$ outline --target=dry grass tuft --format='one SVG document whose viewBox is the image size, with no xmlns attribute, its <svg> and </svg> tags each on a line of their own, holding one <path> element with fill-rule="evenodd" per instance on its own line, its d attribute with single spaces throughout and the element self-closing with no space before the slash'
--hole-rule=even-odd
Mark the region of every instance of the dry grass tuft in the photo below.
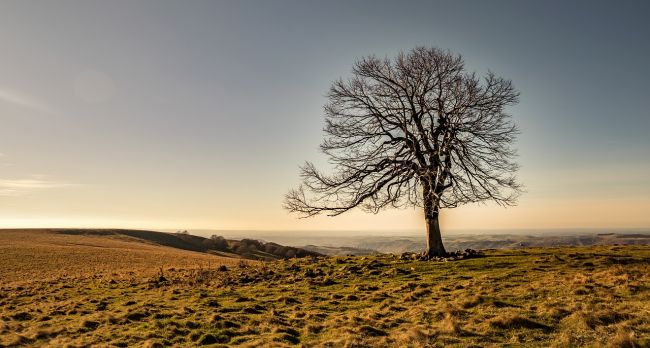
<svg viewBox="0 0 650 348">
<path fill-rule="evenodd" d="M 453 317 L 450 313 L 446 313 L 445 317 L 444 318 L 440 323 L 440 331 L 444 333 L 451 334 L 459 334 L 462 330 L 460 324 L 459 324 L 457 319 Z"/>
<path fill-rule="evenodd" d="M 607 342 L 603 347 L 610 348 L 639 348 L 643 347 L 640 342 L 636 338 L 634 332 L 628 332 L 620 331 Z"/>
</svg>

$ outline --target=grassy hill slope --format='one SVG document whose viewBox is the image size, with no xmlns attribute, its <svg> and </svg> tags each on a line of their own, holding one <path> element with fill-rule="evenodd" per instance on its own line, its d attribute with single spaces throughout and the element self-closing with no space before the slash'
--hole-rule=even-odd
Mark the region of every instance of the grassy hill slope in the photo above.
<svg viewBox="0 0 650 348">
<path fill-rule="evenodd" d="M 604 247 L 539 248 L 486 251 L 485 257 L 449 262 L 420 262 L 389 255 L 359 257 L 311 258 L 198 269 L 164 269 L 163 275 L 134 274 L 129 278 L 93 277 L 36 281 L 19 286 L 8 284 L 0 287 L 0 345 L 86 345 L 129 346 L 196 345 L 289 346 L 300 344 L 307 346 L 481 346 L 579 346 L 644 347 L 650 345 L 650 246 L 608 246 Z"/>
<path fill-rule="evenodd" d="M 185 250 L 174 247 L 160 245 L 123 234 L 108 233 L 84 234 L 58 233 L 52 230 L 0 230 L 0 286 L 15 282 L 24 282 L 65 277 L 73 279 L 95 276 L 128 276 L 132 274 L 155 274 L 161 267 L 196 268 L 222 264 L 231 265 L 239 263 L 241 260 Z"/>
<path fill-rule="evenodd" d="M 113 259 L 131 264 L 147 258 L 136 256 L 137 252 L 152 252 L 156 247 L 168 247 L 176 250 L 153 251 L 158 254 L 174 254 L 188 262 L 196 262 L 200 261 L 215 262 L 213 258 L 191 254 L 185 255 L 183 251 L 208 253 L 226 258 L 257 260 L 275 260 L 284 258 L 314 256 L 319 256 L 319 253 L 294 247 L 285 246 L 274 243 L 264 243 L 250 239 L 237 240 L 215 239 L 180 233 L 170 233 L 141 230 L 111 229 L 0 229 L 0 247 L 3 252 L 13 255 L 35 255 L 31 258 L 38 258 L 45 255 L 48 247 L 53 247 L 54 254 L 59 253 L 60 257 L 50 256 L 55 257 L 55 261 L 49 260 L 46 265 L 64 266 L 66 255 L 72 255 L 77 258 L 83 255 L 91 260 L 95 259 L 100 265 L 105 258 L 107 264 L 113 264 Z M 26 257 L 14 264 L 22 269 L 24 261 L 28 261 L 30 257 Z M 115 249 L 97 252 L 98 248 Z"/>
</svg>

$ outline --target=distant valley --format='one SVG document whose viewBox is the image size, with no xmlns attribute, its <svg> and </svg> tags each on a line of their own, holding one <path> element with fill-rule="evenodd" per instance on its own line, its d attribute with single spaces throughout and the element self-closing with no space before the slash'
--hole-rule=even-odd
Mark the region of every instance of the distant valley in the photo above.
<svg viewBox="0 0 650 348">
<path fill-rule="evenodd" d="M 501 232 L 487 231 L 481 232 L 443 233 L 443 240 L 448 251 L 471 249 L 509 249 L 527 247 L 584 246 L 603 245 L 650 245 L 650 230 L 628 230 L 553 230 L 507 231 Z M 419 252 L 424 250 L 425 246 L 424 234 L 396 232 L 393 236 L 386 232 L 373 234 L 369 232 L 346 233 L 338 232 L 309 232 L 305 231 L 293 232 L 241 231 L 212 231 L 208 233 L 222 235 L 230 239 L 248 238 L 294 246 L 327 255 L 369 255 L 383 253 Z M 208 231 L 193 231 L 192 233 L 204 234 Z"/>
</svg>

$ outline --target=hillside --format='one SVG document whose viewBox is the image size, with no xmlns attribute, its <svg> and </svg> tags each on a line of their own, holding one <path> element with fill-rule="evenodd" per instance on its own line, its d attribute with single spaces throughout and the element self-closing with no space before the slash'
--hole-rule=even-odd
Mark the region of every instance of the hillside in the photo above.
<svg viewBox="0 0 650 348">
<path fill-rule="evenodd" d="M 128 277 L 133 274 L 142 274 L 153 275 L 162 267 L 194 268 L 220 264 L 233 265 L 239 263 L 240 259 L 218 256 L 166 246 L 121 234 L 76 234 L 60 233 L 50 230 L 0 230 L 0 284 L 5 285 L 9 283 L 61 278 L 70 279 L 99 276 L 120 277 Z"/>
<path fill-rule="evenodd" d="M 209 345 L 276 346 L 460 346 L 579 346 L 644 347 L 650 345 L 650 246 L 600 246 L 593 247 L 533 248 L 485 251 L 484 257 L 446 262 L 413 261 L 407 256 L 321 257 L 277 261 L 197 268 L 166 267 L 161 274 L 131 273 L 129 277 L 102 276 L 37 280 L 22 285 L 3 284 L 0 289 L 0 346 L 39 345 L 62 346 L 69 345 L 144 346 L 148 347 Z"/>
<path fill-rule="evenodd" d="M 447 234 L 443 235 L 444 244 L 448 251 L 471 249 L 479 250 L 484 249 L 513 249 L 527 247 L 589 246 L 604 245 L 650 245 L 650 231 L 644 231 L 636 233 L 627 232 L 609 233 L 567 232 L 563 234 L 541 233 L 536 234 L 514 233 L 485 233 L 463 234 Z M 353 234 L 349 236 L 315 237 L 302 237 L 302 248 L 316 251 L 330 255 L 370 255 L 374 253 L 388 253 L 421 252 L 426 248 L 424 234 L 398 236 L 372 235 L 358 236 Z M 280 238 L 274 241 L 281 243 L 290 243 L 290 237 Z"/>
<path fill-rule="evenodd" d="M 131 237 L 146 242 L 186 250 L 210 253 L 223 256 L 249 259 L 254 260 L 273 260 L 296 257 L 319 256 L 321 254 L 300 248 L 280 245 L 276 243 L 259 241 L 254 239 L 246 238 L 239 240 L 226 239 L 220 236 L 213 236 L 209 238 L 189 234 L 185 232 L 171 233 L 152 231 L 115 229 L 49 229 L 48 231 L 54 233 L 90 236 L 88 235 L 119 237 Z"/>
<path fill-rule="evenodd" d="M 172 233 L 142 230 L 108 229 L 0 229 L 0 238 L 4 238 L 5 244 L 11 244 L 14 239 L 23 240 L 30 240 L 33 234 L 38 235 L 37 240 L 42 240 L 43 236 L 49 235 L 53 238 L 66 238 L 59 235 L 94 237 L 98 240 L 104 238 L 111 240 L 125 240 L 178 249 L 213 254 L 228 257 L 242 258 L 254 260 L 272 260 L 296 257 L 319 256 L 319 253 L 310 251 L 295 247 L 280 245 L 276 243 L 267 243 L 252 239 L 230 240 L 217 236 L 209 238 L 182 233 Z"/>
<path fill-rule="evenodd" d="M 333 256 L 341 255 L 346 256 L 353 256 L 375 255 L 380 253 L 374 250 L 367 249 L 363 249 L 351 247 L 347 247 L 343 246 L 339 247 L 325 246 L 307 245 L 300 248 L 319 253 L 324 255 Z"/>
<path fill-rule="evenodd" d="M 162 267 L 197 268 L 223 264 L 230 265 L 240 263 L 242 259 L 253 260 L 272 260 L 290 257 L 318 256 L 320 254 L 293 247 L 287 247 L 272 243 L 263 243 L 253 240 L 224 240 L 220 245 L 217 240 L 184 234 L 134 230 L 84 229 L 6 229 L 0 231 L 0 283 L 7 283 L 32 279 L 59 277 L 76 277 L 84 275 L 143 273 L 141 272 L 155 273 Z"/>
</svg>

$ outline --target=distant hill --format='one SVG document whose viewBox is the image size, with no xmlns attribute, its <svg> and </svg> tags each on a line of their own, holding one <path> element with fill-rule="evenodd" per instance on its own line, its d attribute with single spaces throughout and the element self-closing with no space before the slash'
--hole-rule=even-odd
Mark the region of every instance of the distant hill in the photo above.
<svg viewBox="0 0 650 348">
<path fill-rule="evenodd" d="M 79 236 L 101 236 L 115 238 L 128 238 L 150 244 L 197 252 L 214 254 L 219 256 L 255 260 L 274 260 L 298 257 L 321 256 L 323 254 L 294 247 L 285 246 L 275 243 L 267 243 L 252 239 L 230 240 L 217 236 L 209 238 L 182 233 L 172 233 L 142 230 L 116 229 L 27 229 L 23 230 L 0 230 L 0 233 L 16 232 L 20 231 L 29 232 L 48 233 Z"/>
<path fill-rule="evenodd" d="M 373 252 L 386 253 L 421 252 L 426 248 L 425 232 L 383 231 L 374 233 L 367 231 L 348 231 L 344 233 L 339 231 L 237 231 L 197 230 L 191 232 L 202 235 L 217 234 L 236 239 L 249 238 L 268 241 L 307 249 L 329 255 L 351 255 L 372 254 Z M 538 230 L 472 231 L 461 232 L 453 231 L 443 231 L 443 242 L 448 251 L 471 249 L 511 249 L 529 246 L 534 247 L 612 245 L 650 245 L 650 229 L 551 229 L 547 230 L 537 229 Z"/>
<path fill-rule="evenodd" d="M 535 235 L 515 234 L 486 234 L 443 234 L 443 239 L 445 246 L 448 251 L 471 249 L 479 250 L 490 249 L 514 249 L 528 247 L 588 246 L 607 245 L 650 245 L 650 233 L 588 233 L 559 235 L 555 234 L 539 234 Z M 318 243 L 308 243 L 303 248 L 323 253 L 329 255 L 369 255 L 373 252 L 384 253 L 421 252 L 426 248 L 424 234 L 415 236 L 365 236 L 333 237 L 329 239 L 314 240 L 314 242 L 324 243 L 316 247 L 311 246 Z"/>
<path fill-rule="evenodd" d="M 300 248 L 311 251 L 330 256 L 343 255 L 357 256 L 370 255 L 376 255 L 381 253 L 377 251 L 369 249 L 364 249 L 352 247 L 344 247 L 346 246 L 339 247 L 325 246 L 307 245 Z"/>
<path fill-rule="evenodd" d="M 213 236 L 209 238 L 193 235 L 183 232 L 172 233 L 142 230 L 108 229 L 54 229 L 50 231 L 57 233 L 80 235 L 121 235 L 135 238 L 165 246 L 192 251 L 203 252 L 228 257 L 236 257 L 254 260 L 273 260 L 299 257 L 322 256 L 322 254 L 296 247 L 284 246 L 276 243 L 259 241 L 254 239 L 228 240 L 219 236 Z"/>
</svg>

